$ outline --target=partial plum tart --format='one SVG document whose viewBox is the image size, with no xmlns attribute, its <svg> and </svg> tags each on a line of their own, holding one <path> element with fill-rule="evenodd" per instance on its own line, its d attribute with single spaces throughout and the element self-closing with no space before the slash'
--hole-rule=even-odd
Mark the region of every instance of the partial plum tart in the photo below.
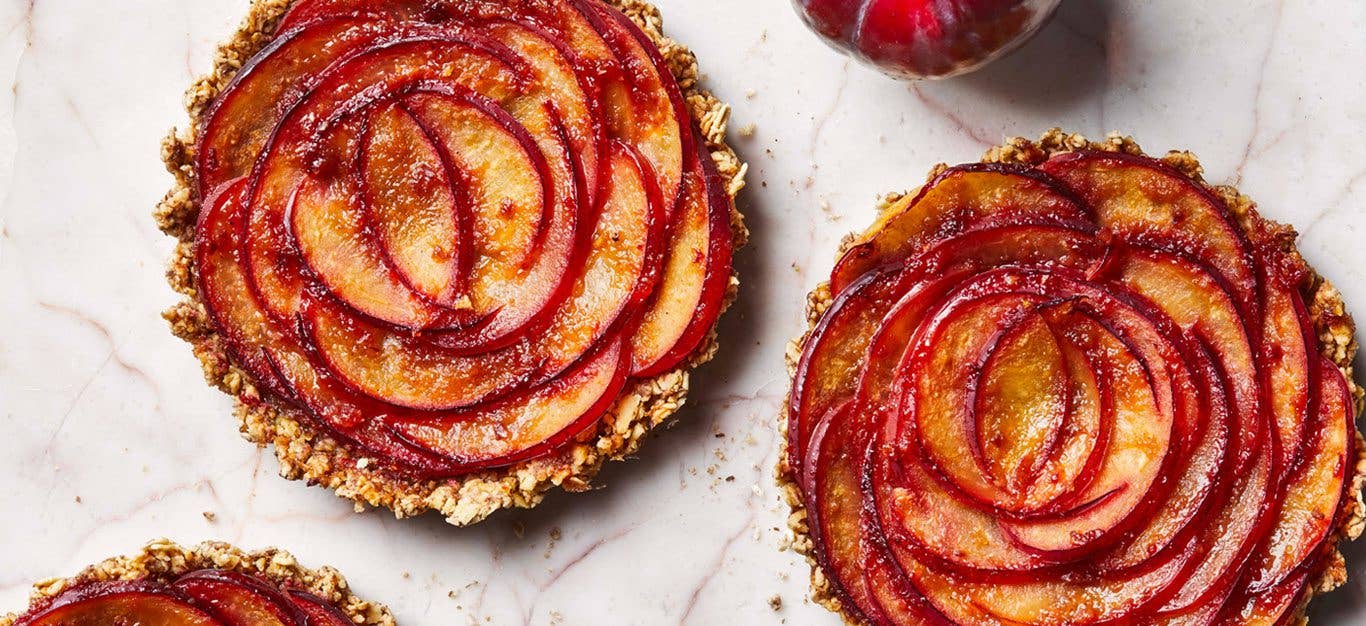
<svg viewBox="0 0 1366 626">
<path fill-rule="evenodd" d="M 36 583 L 30 608 L 21 615 L 0 616 L 0 626 L 103 626 L 116 625 L 173 626 L 393 626 L 394 620 L 388 609 L 353 596 L 344 578 L 333 569 L 312 570 L 299 566 L 290 553 L 274 550 L 246 553 L 222 543 L 205 543 L 190 549 L 162 540 L 147 545 L 138 555 L 109 559 L 69 579 L 53 579 Z"/>
<path fill-rule="evenodd" d="M 889 199 L 873 228 L 848 242 L 827 283 L 811 295 L 811 331 L 790 351 L 794 377 L 780 477 L 787 486 L 799 548 L 811 558 L 816 599 L 854 623 L 885 625 L 1288 624 L 1300 619 L 1309 597 L 1346 579 L 1338 542 L 1362 532 L 1360 445 L 1355 420 L 1361 392 L 1350 380 L 1354 331 L 1337 292 L 1299 257 L 1293 229 L 1267 221 L 1233 188 L 1207 186 L 1188 152 L 1148 158 L 1131 140 L 1114 136 L 1100 144 L 1054 130 L 1037 142 L 1015 140 L 988 153 L 985 162 L 937 169 L 919 192 Z"/>
<path fill-rule="evenodd" d="M 728 108 L 697 88 L 693 55 L 661 34 L 657 10 L 637 0 L 258 0 L 238 37 L 221 51 L 217 72 L 190 91 L 191 129 L 167 141 L 166 159 L 180 183 L 160 209 L 161 225 L 183 242 L 170 279 L 190 300 L 167 313 L 177 334 L 193 342 L 211 380 L 241 398 L 244 433 L 257 442 L 275 442 L 285 475 L 320 482 L 359 502 L 391 508 L 401 516 L 437 509 L 456 525 L 477 521 L 500 507 L 535 505 L 554 484 L 582 491 L 605 458 L 621 457 L 684 401 L 690 368 L 712 356 L 714 326 L 733 293 L 732 250 L 746 236 L 733 203 L 744 169 L 723 141 Z"/>
</svg>

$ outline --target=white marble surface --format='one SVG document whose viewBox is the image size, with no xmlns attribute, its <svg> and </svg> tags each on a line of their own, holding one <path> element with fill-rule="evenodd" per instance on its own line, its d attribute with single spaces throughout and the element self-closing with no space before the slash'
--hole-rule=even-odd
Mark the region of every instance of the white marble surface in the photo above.
<svg viewBox="0 0 1366 626">
<path fill-rule="evenodd" d="M 0 611 L 21 608 L 33 579 L 64 574 L 162 535 L 187 543 L 214 537 L 249 547 L 280 545 L 309 563 L 339 566 L 363 595 L 389 603 L 403 624 L 837 624 L 837 619 L 806 601 L 806 565 L 780 547 L 785 512 L 770 476 L 778 445 L 774 416 L 785 388 L 782 344 L 802 327 L 801 297 L 830 266 L 837 239 L 868 222 L 878 193 L 915 185 L 934 162 L 975 160 L 986 145 L 1010 134 L 1035 135 L 1055 123 L 1097 136 L 1113 128 L 1132 133 L 1150 150 L 1187 147 L 1202 156 L 1212 181 L 1238 181 L 1269 217 L 1299 226 L 1306 256 L 1361 308 L 1366 300 L 1366 5 L 1356 0 L 1067 0 L 1056 21 L 1021 52 L 974 75 L 944 83 L 901 84 L 851 64 L 808 35 L 784 0 L 660 0 L 668 31 L 698 52 L 710 87 L 734 105 L 734 144 L 751 163 L 750 188 L 741 199 L 755 237 L 739 258 L 746 286 L 723 326 L 722 356 L 697 376 L 696 395 L 677 427 L 654 438 L 636 461 L 608 469 L 595 494 L 555 497 L 533 512 L 501 515 L 474 529 L 451 529 L 435 517 L 397 522 L 385 513 L 359 514 L 323 490 L 277 479 L 275 458 L 237 438 L 226 397 L 206 386 L 187 347 L 170 335 L 158 312 L 176 300 L 161 277 L 172 243 L 157 231 L 149 213 L 170 182 L 158 161 L 158 143 L 168 126 L 183 122 L 179 95 L 245 10 L 246 0 L 0 0 L 0 80 L 13 86 L 0 92 L 0 563 Z M 1356 581 L 1315 609 L 1325 624 L 1366 624 L 1366 545 L 1351 550 Z"/>
</svg>

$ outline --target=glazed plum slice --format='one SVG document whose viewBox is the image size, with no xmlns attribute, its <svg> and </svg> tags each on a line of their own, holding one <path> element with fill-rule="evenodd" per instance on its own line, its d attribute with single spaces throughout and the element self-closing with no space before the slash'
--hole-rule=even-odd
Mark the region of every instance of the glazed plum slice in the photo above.
<svg viewBox="0 0 1366 626">
<path fill-rule="evenodd" d="M 1253 555 L 1248 588 L 1253 593 L 1270 589 L 1286 581 L 1314 555 L 1330 537 L 1340 509 L 1341 497 L 1348 485 L 1354 436 L 1353 400 L 1335 366 L 1320 357 L 1317 371 L 1323 387 L 1317 395 L 1316 419 L 1306 428 L 1311 434 L 1278 498 L 1279 507 L 1275 528 Z M 1340 494 L 1335 500 L 1330 494 Z"/>
<path fill-rule="evenodd" d="M 91 583 L 63 593 L 43 610 L 19 619 L 19 626 L 104 626 L 121 623 L 175 626 L 229 626 L 181 596 L 158 585 L 139 582 L 113 582 L 109 583 Z"/>
<path fill-rule="evenodd" d="M 725 304 L 731 273 L 731 194 L 685 105 L 679 85 L 649 36 L 621 13 L 601 3 L 570 0 L 429 3 L 404 0 L 300 0 L 282 17 L 278 41 L 264 49 L 214 103 L 203 129 L 197 175 L 207 193 L 196 237 L 200 292 L 233 360 L 272 401 L 294 407 L 329 434 L 389 470 L 426 477 L 451 477 L 555 454 L 597 424 L 635 379 L 648 379 L 681 366 L 701 348 Z"/>
<path fill-rule="evenodd" d="M 349 173 L 326 183 L 310 178 L 303 180 L 296 190 L 287 209 L 290 216 L 290 233 L 298 248 L 300 257 L 326 290 L 367 316 L 405 328 L 422 329 L 446 326 L 453 323 L 457 311 L 445 309 L 409 289 L 383 252 L 368 235 L 364 226 L 364 207 L 358 200 L 361 196 L 356 177 Z"/>
<path fill-rule="evenodd" d="M 629 355 L 621 342 L 602 348 L 602 353 L 585 358 L 581 364 L 548 384 L 537 388 L 524 397 L 513 398 L 468 414 L 454 413 L 435 419 L 428 415 L 397 416 L 388 424 L 401 440 L 420 449 L 445 458 L 455 459 L 465 466 L 473 468 L 495 466 L 516 462 L 558 447 L 583 428 L 583 421 L 596 419 L 606 404 L 614 400 L 627 379 Z"/>
<path fill-rule="evenodd" d="M 307 626 L 353 626 L 353 622 L 332 604 L 313 594 L 296 590 L 289 590 L 288 595 L 289 600 L 305 615 Z"/>
<path fill-rule="evenodd" d="M 232 179 L 249 174 L 260 151 L 271 139 L 278 124 L 309 90 L 324 78 L 326 68 L 380 40 L 390 29 L 365 18 L 333 16 L 307 29 L 282 28 L 278 37 L 235 75 L 231 83 L 213 103 L 198 141 L 196 171 L 201 196 L 207 197 L 209 191 Z"/>
<path fill-rule="evenodd" d="M 1092 209 L 1097 224 L 1107 232 L 1133 245 L 1186 254 L 1210 267 L 1234 295 L 1237 303 L 1251 313 L 1255 304 L 1257 280 L 1247 241 L 1223 203 L 1208 190 L 1160 161 L 1119 153 L 1080 151 L 1057 156 L 1038 168 L 1049 174 Z"/>
<path fill-rule="evenodd" d="M 195 253 L 199 270 L 197 283 L 215 328 L 224 341 L 235 362 L 248 372 L 257 383 L 278 394 L 288 393 L 270 366 L 265 346 L 286 341 L 267 321 L 266 314 L 252 292 L 241 257 L 249 179 L 242 178 L 223 185 L 206 200 L 197 223 Z"/>
<path fill-rule="evenodd" d="M 842 255 L 831 275 L 831 289 L 841 292 L 855 279 L 875 267 L 907 258 L 934 241 L 958 234 L 979 225 L 1003 222 L 1050 224 L 1084 222 L 1090 219 L 1087 210 L 1056 183 L 1035 171 L 1015 166 L 975 164 L 949 168 L 923 187 L 918 194 L 905 197 L 885 211 L 864 237 Z"/>
<path fill-rule="evenodd" d="M 454 183 L 464 175 L 443 157 L 433 139 L 402 103 L 393 103 L 369 114 L 355 171 L 356 200 L 364 207 L 353 223 L 359 228 L 368 225 L 373 229 L 376 247 L 409 290 L 434 303 L 456 308 L 470 297 L 463 279 L 471 263 L 470 244 L 472 238 L 470 192 Z M 530 171 L 535 180 L 531 201 L 538 209 L 542 202 L 536 169 L 528 166 L 517 171 Z M 472 107 L 459 106 L 468 117 L 478 119 L 481 114 Z M 489 133 L 488 126 L 479 127 Z"/>
<path fill-rule="evenodd" d="M 1354 399 L 1338 366 L 1314 354 L 1318 337 L 1305 300 L 1311 274 L 1285 244 L 1285 233 L 1251 213 L 1235 215 L 1222 198 L 1168 163 L 1134 155 L 1084 150 L 1057 155 L 1035 167 L 974 164 L 946 169 L 918 193 L 889 206 L 876 226 L 847 250 L 831 276 L 829 302 L 804 343 L 789 399 L 787 472 L 800 493 L 813 555 L 847 614 L 873 624 L 1277 624 L 1288 618 L 1331 547 L 1355 457 Z"/>
<path fill-rule="evenodd" d="M 190 597 L 209 610 L 227 626 L 294 626 L 305 622 L 304 614 L 279 591 L 259 580 L 243 574 L 214 570 L 202 570 L 187 574 L 173 583 L 171 587 Z"/>
<path fill-rule="evenodd" d="M 710 157 L 698 141 L 698 148 L 683 182 L 684 192 L 661 271 L 660 284 L 632 339 L 634 376 L 645 377 L 657 375 L 677 366 L 701 344 L 724 303 L 729 286 L 734 242 L 730 224 L 729 198 L 722 179 Z"/>
<path fill-rule="evenodd" d="M 608 66 L 602 81 L 601 94 L 607 131 L 635 147 L 658 177 L 660 193 L 667 203 L 670 217 L 682 194 L 682 179 L 687 157 L 693 150 L 693 135 L 687 124 L 686 106 L 677 84 L 655 47 L 623 14 L 596 0 L 566 0 L 596 30 L 605 46 L 615 57 L 616 63 Z"/>
</svg>

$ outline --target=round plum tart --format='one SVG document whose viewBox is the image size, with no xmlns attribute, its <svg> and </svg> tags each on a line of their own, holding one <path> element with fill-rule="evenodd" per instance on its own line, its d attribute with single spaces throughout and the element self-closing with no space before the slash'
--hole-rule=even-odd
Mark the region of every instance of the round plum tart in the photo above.
<svg viewBox="0 0 1366 626">
<path fill-rule="evenodd" d="M 797 547 L 811 559 L 816 599 L 853 623 L 886 625 L 1297 624 L 1311 595 L 1337 587 L 1347 576 L 1337 544 L 1362 532 L 1360 437 L 1354 421 L 1362 392 L 1352 382 L 1353 326 L 1336 291 L 1299 257 L 1293 229 L 1264 220 L 1236 189 L 1205 185 L 1198 162 L 1188 152 L 1146 157 L 1130 139 L 1114 136 L 1099 144 L 1054 129 L 1037 142 L 1017 139 L 990 151 L 982 163 L 937 168 L 919 192 L 889 198 L 873 228 L 848 241 L 829 279 L 810 298 L 811 329 L 789 352 L 794 378 L 786 420 L 787 448 L 779 470 L 793 508 Z"/>
<path fill-rule="evenodd" d="M 104 626 L 122 624 L 156 626 L 393 626 L 394 620 L 386 607 L 362 600 L 351 593 L 345 579 L 333 569 L 311 570 L 300 566 L 289 553 L 273 549 L 248 553 L 221 543 L 206 543 L 188 549 L 162 539 L 148 544 L 139 554 L 107 560 L 91 567 L 71 579 L 50 579 L 36 584 L 29 609 L 21 615 L 0 616 L 0 626 Z"/>
<path fill-rule="evenodd" d="M 175 332 L 193 344 L 211 382 L 237 396 L 245 435 L 275 446 L 285 476 L 322 484 L 359 503 L 391 508 L 401 517 L 436 509 L 454 524 L 472 523 L 503 507 L 533 507 L 553 485 L 583 491 L 604 460 L 631 453 L 644 435 L 685 401 L 689 369 L 712 356 L 717 319 L 735 292 L 731 252 L 746 236 L 733 202 L 745 170 L 723 141 L 729 108 L 698 88 L 695 58 L 662 34 L 657 10 L 637 0 L 257 0 L 239 34 L 221 49 L 215 71 L 188 94 L 192 126 L 167 140 L 164 157 L 179 183 L 158 210 L 162 228 L 182 241 L 169 277 L 188 300 L 167 313 Z"/>
</svg>

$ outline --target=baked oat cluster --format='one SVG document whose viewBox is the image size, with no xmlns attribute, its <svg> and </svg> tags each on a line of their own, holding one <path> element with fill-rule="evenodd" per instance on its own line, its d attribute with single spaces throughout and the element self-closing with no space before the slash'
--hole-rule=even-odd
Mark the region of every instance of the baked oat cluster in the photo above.
<svg viewBox="0 0 1366 626">
<path fill-rule="evenodd" d="M 1235 189 L 1206 187 L 1190 154 L 1147 157 L 1127 138 L 1096 144 L 1054 130 L 1037 143 L 1018 140 L 988 154 L 988 162 L 940 168 L 919 192 L 891 199 L 873 229 L 849 242 L 826 285 L 812 296 L 814 326 L 797 348 L 782 476 L 788 484 L 801 548 L 812 558 L 817 597 L 852 621 L 873 624 L 1284 624 L 1301 618 L 1307 598 L 1346 576 L 1336 544 L 1361 532 L 1361 449 L 1354 418 L 1361 393 L 1349 379 L 1355 345 L 1337 293 L 1311 270 L 1294 248 L 1294 230 L 1264 220 Z"/>
<path fill-rule="evenodd" d="M 286 475 L 323 483 L 345 496 L 406 515 L 436 508 L 458 525 L 476 521 L 500 507 L 534 505 L 553 484 L 582 490 L 604 458 L 622 455 L 684 401 L 688 369 L 711 356 L 715 323 L 733 295 L 732 250 L 745 236 L 733 206 L 744 170 L 723 142 L 727 108 L 696 88 L 696 65 L 688 52 L 662 36 L 656 11 L 635 0 L 610 5 L 596 0 L 364 0 L 259 1 L 239 37 L 224 48 L 216 72 L 191 91 L 192 128 L 167 142 L 167 161 L 181 181 L 160 210 L 163 227 L 183 242 L 170 279 L 189 299 L 167 314 L 178 334 L 194 343 L 212 381 L 240 397 L 244 431 L 252 440 L 275 443 Z"/>
</svg>

